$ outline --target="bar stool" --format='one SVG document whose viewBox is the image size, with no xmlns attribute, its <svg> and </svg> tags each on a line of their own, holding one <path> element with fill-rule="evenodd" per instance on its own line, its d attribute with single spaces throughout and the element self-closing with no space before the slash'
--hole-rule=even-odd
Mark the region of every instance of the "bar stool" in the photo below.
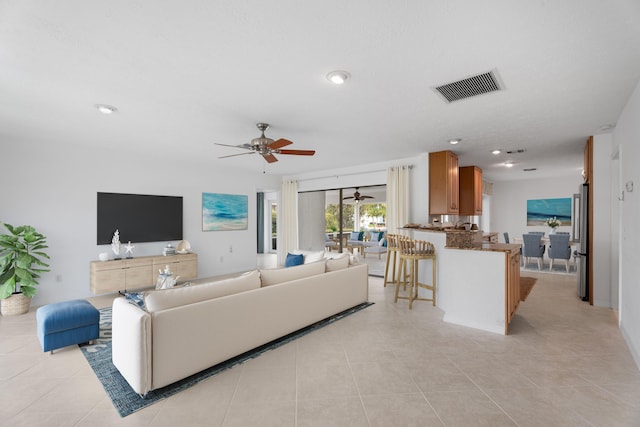
<svg viewBox="0 0 640 427">
<path fill-rule="evenodd" d="M 401 236 L 394 234 L 389 234 L 386 236 L 387 242 L 387 256 L 385 266 L 384 283 L 384 287 L 386 287 L 388 283 L 393 283 L 395 284 L 398 279 L 396 275 L 397 257 L 397 253 L 399 252 L 398 241 Z M 389 273 L 390 263 L 392 263 L 391 281 L 389 281 Z M 390 259 L 393 257 L 393 260 Z"/>
<path fill-rule="evenodd" d="M 409 300 L 409 308 L 412 309 L 412 305 L 414 300 L 431 301 L 434 307 L 436 304 L 436 254 L 434 245 L 427 241 L 402 238 L 398 240 L 400 256 L 400 271 L 402 278 L 396 281 L 395 298 L 395 303 L 399 299 L 405 299 Z M 420 260 L 432 260 L 432 283 L 428 284 L 420 283 L 418 273 Z M 432 299 L 419 297 L 418 291 L 420 287 L 432 291 Z M 401 284 L 409 285 L 409 296 L 399 296 L 399 288 Z M 409 271 L 407 274 L 407 266 Z"/>
</svg>

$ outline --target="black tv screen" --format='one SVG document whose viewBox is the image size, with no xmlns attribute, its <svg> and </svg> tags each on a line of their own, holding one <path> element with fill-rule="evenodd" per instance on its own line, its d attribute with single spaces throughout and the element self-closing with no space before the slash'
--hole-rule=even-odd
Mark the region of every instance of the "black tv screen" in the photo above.
<svg viewBox="0 0 640 427">
<path fill-rule="evenodd" d="M 97 245 L 110 244 L 115 231 L 119 230 L 120 241 L 124 243 L 131 241 L 132 243 L 183 240 L 183 197 L 111 193 L 105 193 L 97 192 Z"/>
</svg>

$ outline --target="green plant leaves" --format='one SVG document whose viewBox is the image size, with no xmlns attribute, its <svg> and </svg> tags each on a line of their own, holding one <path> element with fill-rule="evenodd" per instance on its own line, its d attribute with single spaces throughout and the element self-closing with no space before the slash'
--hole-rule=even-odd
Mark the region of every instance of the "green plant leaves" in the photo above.
<svg viewBox="0 0 640 427">
<path fill-rule="evenodd" d="M 48 269 L 34 267 L 46 267 L 50 266 L 41 259 L 51 259 L 43 250 L 47 248 L 45 236 L 39 233 L 32 227 L 27 225 L 16 227 L 4 223 L 5 228 L 12 234 L 0 234 L 0 299 L 6 298 L 15 292 L 18 285 L 21 292 L 28 297 L 33 297 L 36 293 L 37 278 L 40 278 L 39 273 L 48 272 Z"/>
<path fill-rule="evenodd" d="M 4 283 L 0 284 L 0 299 L 2 299 L 6 298 L 12 294 L 15 290 L 16 285 L 15 276 L 16 275 L 12 274 L 10 276 Z"/>
</svg>

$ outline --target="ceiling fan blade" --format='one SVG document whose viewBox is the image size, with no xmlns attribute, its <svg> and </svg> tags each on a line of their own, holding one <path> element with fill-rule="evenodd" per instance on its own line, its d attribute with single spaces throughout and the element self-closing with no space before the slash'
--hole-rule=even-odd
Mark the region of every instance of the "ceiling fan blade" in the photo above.
<svg viewBox="0 0 640 427">
<path fill-rule="evenodd" d="M 371 196 L 368 196 L 364 195 L 359 197 L 361 198 L 359 199 L 366 199 L 370 198 L 372 199 L 375 197 Z"/>
<path fill-rule="evenodd" d="M 272 154 L 263 154 L 263 158 L 269 163 L 277 162 L 279 160 Z"/>
<path fill-rule="evenodd" d="M 343 200 L 349 199 L 353 199 L 355 197 L 351 196 L 347 196 L 349 197 L 343 197 Z"/>
<path fill-rule="evenodd" d="M 274 150 L 286 146 L 293 144 L 292 142 L 286 139 L 282 139 L 282 138 L 275 141 L 268 145 L 269 148 Z"/>
<path fill-rule="evenodd" d="M 315 150 L 293 150 L 286 149 L 282 150 L 277 151 L 279 154 L 294 155 L 304 155 L 311 156 L 315 154 Z"/>
<path fill-rule="evenodd" d="M 219 158 L 225 158 L 237 156 L 243 155 L 252 154 L 255 152 L 253 151 L 249 151 L 251 152 L 246 152 L 235 154 L 229 155 L 218 157 Z"/>
<path fill-rule="evenodd" d="M 215 143 L 215 145 L 223 146 L 227 147 L 240 148 L 247 149 L 251 149 L 251 146 L 247 144 L 239 145 L 234 145 L 218 143 Z"/>
</svg>

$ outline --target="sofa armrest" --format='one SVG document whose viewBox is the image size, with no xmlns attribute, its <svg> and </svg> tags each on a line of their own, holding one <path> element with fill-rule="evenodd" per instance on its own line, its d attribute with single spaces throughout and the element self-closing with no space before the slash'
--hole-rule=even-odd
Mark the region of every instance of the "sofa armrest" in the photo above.
<svg viewBox="0 0 640 427">
<path fill-rule="evenodd" d="M 112 362 L 131 386 L 133 390 L 142 395 L 146 394 L 151 388 L 152 381 L 151 374 L 152 370 L 151 331 L 151 315 L 123 298 L 116 298 L 113 303 L 112 310 Z"/>
</svg>

